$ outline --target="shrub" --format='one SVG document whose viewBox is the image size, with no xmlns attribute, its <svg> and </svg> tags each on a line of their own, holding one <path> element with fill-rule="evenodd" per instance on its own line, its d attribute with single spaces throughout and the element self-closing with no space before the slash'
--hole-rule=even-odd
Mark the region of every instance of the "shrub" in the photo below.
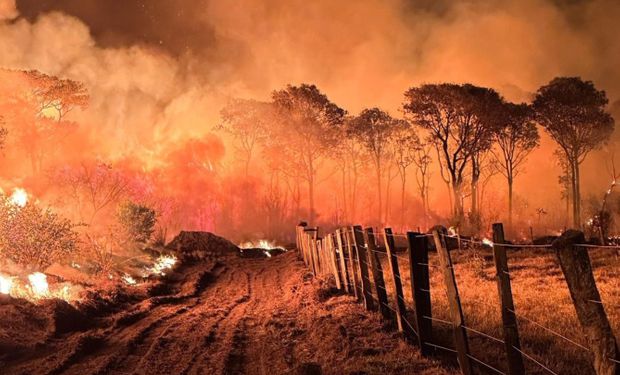
<svg viewBox="0 0 620 375">
<path fill-rule="evenodd" d="M 150 239 L 154 231 L 154 227 L 157 220 L 155 210 L 143 205 L 128 201 L 119 205 L 117 216 L 118 222 L 127 238 L 128 242 L 132 242 L 144 244 Z"/>
<path fill-rule="evenodd" d="M 78 239 L 78 233 L 73 229 L 77 226 L 67 219 L 60 217 L 49 209 L 43 209 L 32 203 L 28 203 L 23 207 L 16 205 L 7 197 L 1 195 L 0 200 L 0 251 L 1 255 L 28 270 L 43 270 L 53 263 L 64 259 L 76 250 Z"/>
</svg>

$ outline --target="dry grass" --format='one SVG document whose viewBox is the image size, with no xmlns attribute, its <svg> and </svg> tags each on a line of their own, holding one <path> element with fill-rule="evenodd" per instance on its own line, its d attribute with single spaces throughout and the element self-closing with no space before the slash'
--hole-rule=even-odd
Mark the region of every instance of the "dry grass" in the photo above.
<svg viewBox="0 0 620 375">
<path fill-rule="evenodd" d="M 543 249 L 509 251 L 509 266 L 516 312 L 519 317 L 519 329 L 523 351 L 557 374 L 593 374 L 589 352 L 539 326 L 543 326 L 575 342 L 585 346 L 585 339 L 582 334 L 562 271 L 552 251 Z M 479 249 L 451 252 L 455 268 L 456 277 L 467 326 L 497 338 L 502 338 L 499 298 L 495 276 L 495 270 L 491 250 Z M 604 249 L 592 249 L 590 254 L 598 287 L 610 321 L 617 337 L 620 333 L 620 256 L 616 250 Z M 502 344 L 471 331 L 469 335 L 470 349 L 473 355 L 503 372 L 507 372 L 504 348 Z M 433 317 L 445 320 L 450 319 L 443 277 L 438 268 L 439 262 L 436 252 L 429 255 L 432 309 Z M 409 265 L 407 253 L 399 253 L 399 266 L 408 308 L 412 306 Z M 433 322 L 434 343 L 452 348 L 452 332 L 449 326 L 439 322 Z M 383 259 L 386 286 L 389 291 L 390 304 L 394 306 L 393 282 L 386 259 Z M 549 373 L 526 357 L 526 372 L 533 374 L 544 374 Z M 453 355 L 446 355 L 448 363 Z"/>
</svg>

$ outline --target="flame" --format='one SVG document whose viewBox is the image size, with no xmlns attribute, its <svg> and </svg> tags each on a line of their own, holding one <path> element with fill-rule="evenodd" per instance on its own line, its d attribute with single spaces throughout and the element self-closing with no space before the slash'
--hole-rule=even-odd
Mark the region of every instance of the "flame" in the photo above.
<svg viewBox="0 0 620 375">
<path fill-rule="evenodd" d="M 122 279 L 126 284 L 131 285 L 136 285 L 137 283 L 137 281 L 131 276 L 127 274 L 125 274 L 122 278 Z"/>
<path fill-rule="evenodd" d="M 152 274 L 160 275 L 165 276 L 165 270 L 172 269 L 175 264 L 176 264 L 177 260 L 176 256 L 170 255 L 161 255 L 157 260 L 153 266 L 153 267 L 148 270 Z"/>
<path fill-rule="evenodd" d="M 10 294 L 13 284 L 13 278 L 0 275 L 0 294 L 4 294 L 6 295 Z"/>
<path fill-rule="evenodd" d="M 273 241 L 266 240 L 262 239 L 264 240 L 259 240 L 255 242 L 251 241 L 245 242 L 240 244 L 238 248 L 245 249 L 262 249 L 267 250 L 276 249 L 280 249 L 285 250 L 281 247 L 276 245 Z"/>
<path fill-rule="evenodd" d="M 482 241 L 483 244 L 488 246 L 492 247 L 494 246 L 493 242 L 489 239 L 487 238 L 483 238 Z"/>
<path fill-rule="evenodd" d="M 40 298 L 48 295 L 49 291 L 49 286 L 47 280 L 47 276 L 40 272 L 36 272 L 28 276 L 30 282 L 31 288 L 36 297 Z"/>
<path fill-rule="evenodd" d="M 11 203 L 15 205 L 20 207 L 24 207 L 27 204 L 28 200 L 28 195 L 26 191 L 22 188 L 15 188 L 10 198 Z"/>
<path fill-rule="evenodd" d="M 448 234 L 451 236 L 456 236 L 457 234 L 455 227 L 452 226 L 448 228 Z"/>
</svg>

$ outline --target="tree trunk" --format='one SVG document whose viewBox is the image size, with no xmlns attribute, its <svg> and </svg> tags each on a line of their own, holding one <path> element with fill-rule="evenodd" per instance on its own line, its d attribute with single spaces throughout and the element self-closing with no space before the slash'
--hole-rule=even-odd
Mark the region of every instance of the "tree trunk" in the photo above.
<svg viewBox="0 0 620 375">
<path fill-rule="evenodd" d="M 508 180 L 508 209 L 509 213 L 508 218 L 508 227 L 510 231 L 512 231 L 513 217 L 513 177 L 509 175 Z"/>
<path fill-rule="evenodd" d="M 473 218 L 477 217 L 478 207 L 478 185 L 480 173 L 479 168 L 478 162 L 477 162 L 476 158 L 472 158 L 472 169 L 471 192 L 471 213 Z"/>
<path fill-rule="evenodd" d="M 377 195 L 378 201 L 377 205 L 378 205 L 377 219 L 380 223 L 381 222 L 383 209 L 382 202 L 382 191 L 381 174 L 381 170 L 380 161 L 376 159 L 376 166 L 377 188 Z"/>
<path fill-rule="evenodd" d="M 405 198 L 406 180 L 406 176 L 404 170 L 401 176 L 401 216 L 400 214 L 401 220 L 401 231 L 403 231 L 405 226 Z"/>
<path fill-rule="evenodd" d="M 342 170 L 342 183 L 343 203 L 343 220 L 346 224 L 347 218 L 348 220 L 347 214 L 348 210 L 347 201 L 347 193 L 346 172 L 346 166 L 343 165 Z"/>
<path fill-rule="evenodd" d="M 461 224 L 464 215 L 462 197 L 462 182 L 453 182 L 452 186 L 453 190 L 454 204 L 454 215 L 456 220 Z"/>
<path fill-rule="evenodd" d="M 580 180 L 579 161 L 575 159 L 574 166 L 574 198 L 573 196 L 574 202 L 574 225 L 576 229 L 581 229 L 581 215 L 580 186 Z"/>
</svg>

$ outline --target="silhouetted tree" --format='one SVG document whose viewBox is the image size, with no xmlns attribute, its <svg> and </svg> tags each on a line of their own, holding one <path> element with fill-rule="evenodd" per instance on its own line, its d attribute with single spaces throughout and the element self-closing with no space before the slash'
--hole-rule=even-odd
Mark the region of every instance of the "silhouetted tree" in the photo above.
<svg viewBox="0 0 620 375">
<path fill-rule="evenodd" d="M 498 163 L 499 171 L 503 174 L 507 181 L 508 187 L 508 209 L 509 213 L 508 218 L 509 227 L 512 227 L 513 215 L 513 186 L 515 177 L 519 174 L 520 168 L 532 150 L 539 145 L 539 135 L 535 124 L 533 121 L 533 114 L 530 107 L 526 104 L 517 104 L 504 102 L 498 114 L 497 125 L 499 126 L 493 134 L 494 143 L 498 146 L 492 152 Z"/>
<path fill-rule="evenodd" d="M 50 76 L 35 70 L 24 72 L 33 86 L 33 94 L 38 106 L 38 114 L 42 116 L 55 118 L 60 123 L 67 114 L 76 108 L 80 108 L 84 109 L 88 106 L 89 100 L 89 96 L 88 91 L 83 83 L 68 79 L 62 79 L 55 76 Z M 53 111 L 51 114 L 47 111 Z"/>
<path fill-rule="evenodd" d="M 407 178 L 407 171 L 410 166 L 415 163 L 416 151 L 421 147 L 419 138 L 412 126 L 407 121 L 400 121 L 396 127 L 393 135 L 391 144 L 393 159 L 397 167 L 401 185 L 401 202 L 400 223 L 403 229 L 405 225 L 405 197 Z"/>
<path fill-rule="evenodd" d="M 337 126 L 341 124 L 345 114 L 344 110 L 333 103 L 315 85 L 303 84 L 299 86 L 288 86 L 283 90 L 274 91 L 272 95 L 275 113 L 279 126 L 273 128 L 274 132 L 271 134 L 270 141 L 277 145 L 282 155 L 288 159 L 293 167 L 301 172 L 301 177 L 308 183 L 308 189 L 310 224 L 314 224 L 315 214 L 315 189 L 317 182 L 317 173 L 324 157 L 334 146 L 337 140 L 336 135 Z"/>
<path fill-rule="evenodd" d="M 436 147 L 441 167 L 447 171 L 446 180 L 451 186 L 454 203 L 453 213 L 456 219 L 460 221 L 463 216 L 463 193 L 464 175 L 466 168 L 481 151 L 490 146 L 490 126 L 487 112 L 500 100 L 499 95 L 492 89 L 478 87 L 468 84 L 461 85 L 444 83 L 446 84 L 428 84 L 409 89 L 405 94 L 404 111 L 413 123 L 429 131 L 429 139 Z"/>
<path fill-rule="evenodd" d="M 533 104 L 538 122 L 558 144 L 569 164 L 573 205 L 573 225 L 581 228 L 580 177 L 580 166 L 590 151 L 598 148 L 607 141 L 614 129 L 614 120 L 605 108 L 608 102 L 605 91 L 597 90 L 591 81 L 584 81 L 578 77 L 558 77 L 539 89 Z"/>
<path fill-rule="evenodd" d="M 413 161 L 417 168 L 416 171 L 416 181 L 421 200 L 422 200 L 424 213 L 424 224 L 428 225 L 427 221 L 430 209 L 429 198 L 430 180 L 431 174 L 430 169 L 430 165 L 432 162 L 432 157 L 430 156 L 431 150 L 433 145 L 429 142 L 423 142 L 421 140 L 419 146 L 414 149 Z"/>
<path fill-rule="evenodd" d="M 362 144 L 372 161 L 375 170 L 377 193 L 377 220 L 381 221 L 383 213 L 382 184 L 384 166 L 391 156 L 392 151 L 390 145 L 397 127 L 402 126 L 403 120 L 398 120 L 392 117 L 388 113 L 377 108 L 363 109 L 360 114 L 353 119 L 349 128 L 350 136 L 355 137 Z"/>
</svg>

